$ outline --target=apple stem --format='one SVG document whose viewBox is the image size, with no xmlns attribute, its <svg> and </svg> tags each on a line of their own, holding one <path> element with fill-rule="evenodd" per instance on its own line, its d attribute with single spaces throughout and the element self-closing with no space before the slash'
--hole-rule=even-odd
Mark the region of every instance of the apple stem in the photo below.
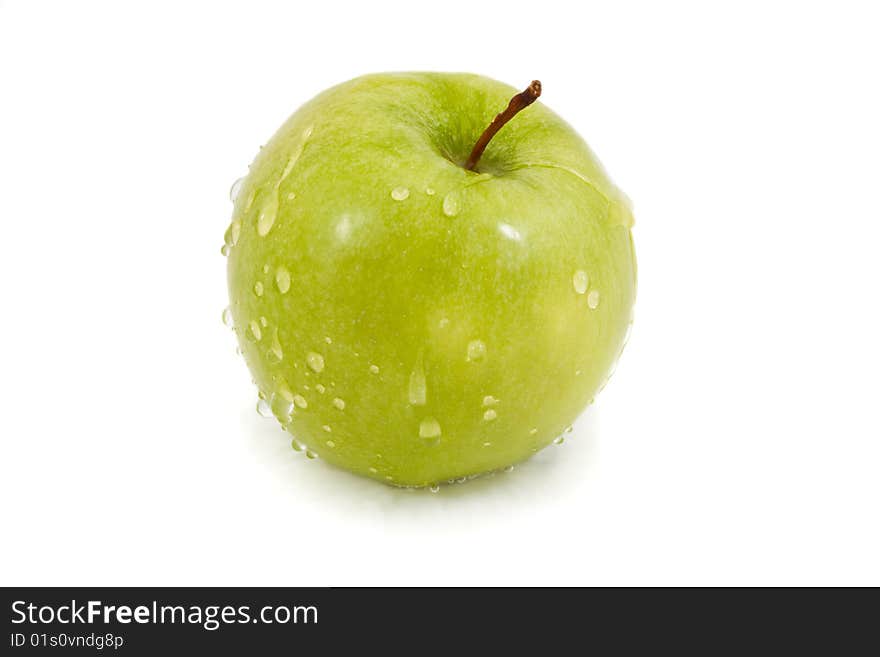
<svg viewBox="0 0 880 657">
<path fill-rule="evenodd" d="M 506 109 L 496 116 L 482 134 L 474 146 L 464 168 L 471 171 L 475 170 L 476 165 L 490 141 L 504 125 L 510 121 L 516 114 L 533 103 L 541 94 L 542 87 L 540 81 L 534 79 L 527 88 L 522 92 L 513 96 Z"/>
</svg>

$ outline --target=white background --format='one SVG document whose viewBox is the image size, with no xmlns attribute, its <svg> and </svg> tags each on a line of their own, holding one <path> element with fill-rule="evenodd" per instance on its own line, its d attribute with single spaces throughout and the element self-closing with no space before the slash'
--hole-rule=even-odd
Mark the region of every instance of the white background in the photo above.
<svg viewBox="0 0 880 657">
<path fill-rule="evenodd" d="M 124 585 L 661 584 L 880 584 L 880 422 L 878 416 L 880 238 L 880 106 L 878 20 L 869 3 L 721 3 L 393 2 L 354 3 L 0 2 L 0 254 L 2 363 L 0 583 Z M 226 304 L 225 261 L 218 252 L 231 211 L 227 189 L 284 119 L 317 91 L 364 72 L 411 69 L 476 71 L 518 86 L 540 77 L 546 102 L 582 133 L 635 204 L 640 283 L 634 332 L 614 379 L 563 446 L 550 448 L 512 473 L 432 493 L 389 489 L 295 454 L 277 424 L 256 416 L 254 389 L 219 314 Z"/>
</svg>

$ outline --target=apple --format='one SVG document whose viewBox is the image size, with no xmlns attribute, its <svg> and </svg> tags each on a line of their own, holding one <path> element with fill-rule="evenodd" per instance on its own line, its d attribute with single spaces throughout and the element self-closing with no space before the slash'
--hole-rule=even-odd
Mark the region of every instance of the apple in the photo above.
<svg viewBox="0 0 880 657">
<path fill-rule="evenodd" d="M 554 441 L 594 399 L 619 356 L 631 318 L 637 283 L 630 206 L 578 133 L 537 99 L 541 89 L 537 82 L 520 94 L 508 85 L 474 74 L 389 73 L 363 76 L 324 91 L 297 110 L 259 152 L 246 178 L 236 185 L 233 216 L 225 238 L 231 318 L 244 357 L 258 387 L 262 407 L 294 435 L 293 447 L 360 475 L 400 486 L 427 486 L 500 469 L 523 460 Z"/>
</svg>

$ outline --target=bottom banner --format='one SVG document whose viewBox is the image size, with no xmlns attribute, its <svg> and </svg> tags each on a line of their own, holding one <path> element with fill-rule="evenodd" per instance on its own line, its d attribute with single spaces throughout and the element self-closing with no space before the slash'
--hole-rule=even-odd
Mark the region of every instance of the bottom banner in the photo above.
<svg viewBox="0 0 880 657">
<path fill-rule="evenodd" d="M 807 641 L 812 649 L 845 650 L 847 645 L 866 647 L 859 635 L 872 627 L 876 603 L 864 605 L 854 591 L 601 589 L 349 589 L 274 588 L 2 588 L 5 621 L 4 654 L 62 654 L 67 651 L 94 651 L 132 655 L 216 650 L 245 654 L 319 650 L 318 654 L 352 648 L 381 653 L 415 653 L 442 650 L 473 652 L 481 645 L 496 652 L 507 646 L 522 650 L 531 646 L 542 654 L 562 652 L 577 644 L 586 649 L 603 646 L 626 651 L 646 648 L 747 649 L 789 649 Z M 845 623 L 845 632 L 836 631 L 835 618 Z"/>
</svg>

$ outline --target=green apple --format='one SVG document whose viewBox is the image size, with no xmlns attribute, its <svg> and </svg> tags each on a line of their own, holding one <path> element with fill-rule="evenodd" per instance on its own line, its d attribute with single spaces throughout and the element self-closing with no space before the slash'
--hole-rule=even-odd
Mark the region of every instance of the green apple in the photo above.
<svg viewBox="0 0 880 657">
<path fill-rule="evenodd" d="M 630 206 L 577 132 L 539 101 L 502 126 L 471 170 L 464 166 L 493 117 L 507 106 L 516 89 L 473 74 L 391 73 L 360 77 L 327 90 L 299 108 L 261 150 L 235 196 L 233 218 L 225 238 L 232 323 L 263 403 L 294 436 L 293 446 L 356 473 L 399 486 L 424 486 L 503 468 L 527 458 L 556 439 L 592 401 L 605 382 L 623 346 L 634 304 L 636 275 Z"/>
</svg>

